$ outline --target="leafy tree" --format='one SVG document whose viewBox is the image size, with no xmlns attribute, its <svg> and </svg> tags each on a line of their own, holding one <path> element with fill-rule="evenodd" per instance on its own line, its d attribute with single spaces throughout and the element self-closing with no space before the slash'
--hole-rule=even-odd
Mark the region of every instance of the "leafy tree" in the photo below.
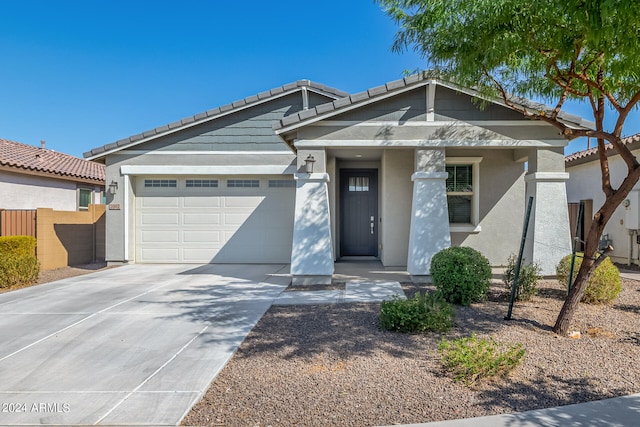
<svg viewBox="0 0 640 427">
<path fill-rule="evenodd" d="M 622 140 L 623 127 L 631 111 L 637 108 L 640 97 L 640 26 L 637 19 L 640 14 L 640 2 L 623 0 L 378 0 L 388 15 L 398 23 L 400 28 L 395 38 L 394 51 L 413 49 L 422 54 L 437 75 L 464 86 L 478 88 L 482 96 L 501 97 L 505 104 L 529 118 L 545 121 L 554 126 L 568 139 L 591 137 L 596 139 L 601 171 L 601 184 L 606 200 L 595 215 L 585 243 L 585 257 L 573 286 L 560 312 L 554 327 L 556 333 L 565 334 L 592 272 L 603 257 L 596 258 L 600 236 L 612 215 L 640 178 L 640 164 Z M 590 104 L 596 129 L 589 130 L 570 128 L 557 117 L 567 100 L 579 100 Z M 608 160 L 605 151 L 605 143 L 610 143 L 626 164 L 627 175 L 617 189 L 612 185 Z M 514 101 L 516 96 L 542 98 L 553 107 L 545 111 L 524 107 Z M 615 122 L 612 129 L 604 129 L 605 114 L 614 114 Z"/>
</svg>

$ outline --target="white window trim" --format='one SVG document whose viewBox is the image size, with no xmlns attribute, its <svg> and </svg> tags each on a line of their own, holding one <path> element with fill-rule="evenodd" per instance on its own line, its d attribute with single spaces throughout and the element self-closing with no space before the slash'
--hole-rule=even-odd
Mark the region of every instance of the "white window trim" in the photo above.
<svg viewBox="0 0 640 427">
<path fill-rule="evenodd" d="M 472 164 L 472 174 L 473 186 L 471 224 L 449 224 L 450 230 L 451 232 L 464 233 L 478 233 L 482 230 L 479 224 L 479 198 L 480 190 L 479 169 L 479 165 L 483 158 L 484 157 L 447 157 L 445 163 L 447 165 Z M 447 192 L 447 195 L 456 194 Z"/>
<path fill-rule="evenodd" d="M 88 206 L 84 207 L 80 205 L 81 196 L 81 192 L 84 191 L 88 191 L 90 194 L 89 205 L 94 204 L 95 204 L 93 191 L 94 192 L 93 188 L 85 187 L 78 187 L 77 190 L 77 210 L 80 211 L 85 212 L 89 210 Z"/>
</svg>

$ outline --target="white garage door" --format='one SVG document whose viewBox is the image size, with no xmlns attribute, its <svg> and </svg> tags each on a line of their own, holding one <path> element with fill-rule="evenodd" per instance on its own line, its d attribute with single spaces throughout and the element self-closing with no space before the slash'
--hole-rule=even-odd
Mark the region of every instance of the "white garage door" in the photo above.
<svg viewBox="0 0 640 427">
<path fill-rule="evenodd" d="M 136 213 L 135 218 L 136 262 L 143 263 L 286 263 L 290 262 L 293 227 L 295 192 L 294 181 L 280 178 L 192 177 L 136 177 Z"/>
</svg>

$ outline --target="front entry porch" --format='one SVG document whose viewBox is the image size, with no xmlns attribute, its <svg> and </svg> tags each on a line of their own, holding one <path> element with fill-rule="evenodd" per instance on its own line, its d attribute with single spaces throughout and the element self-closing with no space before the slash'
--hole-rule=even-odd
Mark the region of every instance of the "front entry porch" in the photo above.
<svg viewBox="0 0 640 427">
<path fill-rule="evenodd" d="M 298 149 L 298 171 L 296 178 L 296 203 L 291 271 L 294 285 L 329 284 L 343 256 L 371 256 L 380 261 L 382 266 L 405 271 L 412 282 L 429 282 L 431 259 L 434 254 L 452 245 L 473 247 L 487 257 L 493 266 L 505 265 L 508 256 L 518 251 L 526 196 L 535 195 L 535 202 L 525 254 L 543 266 L 544 274 L 552 274 L 559 258 L 570 252 L 568 221 L 564 192 L 565 175 L 561 172 L 563 156 L 560 150 L 531 149 L 527 156 L 517 158 L 513 150 L 495 149 L 396 148 L 390 149 L 364 147 L 357 149 L 324 148 Z M 306 173 L 304 159 L 315 158 L 314 172 Z M 529 160 L 529 171 L 524 170 L 523 158 Z M 544 236 L 544 242 L 535 236 Z"/>
</svg>

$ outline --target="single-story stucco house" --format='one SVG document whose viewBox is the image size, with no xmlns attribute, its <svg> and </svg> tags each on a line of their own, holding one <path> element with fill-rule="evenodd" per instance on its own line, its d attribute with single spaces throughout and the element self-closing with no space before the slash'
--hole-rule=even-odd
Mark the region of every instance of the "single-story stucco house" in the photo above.
<svg viewBox="0 0 640 427">
<path fill-rule="evenodd" d="M 574 204 L 572 224 L 577 216 L 577 205 L 580 201 L 584 201 L 584 222 L 578 233 L 581 240 L 585 239 L 592 217 L 604 203 L 605 196 L 602 190 L 602 182 L 600 165 L 597 147 L 568 155 L 565 159 L 565 166 L 571 177 L 567 182 L 567 191 L 568 203 Z M 613 261 L 628 264 L 639 264 L 640 244 L 638 237 L 640 230 L 640 184 L 636 184 L 625 202 L 616 209 L 604 230 L 602 240 L 602 245 L 612 244 L 614 250 L 609 254 Z M 618 153 L 614 150 L 612 145 L 606 144 L 606 152 L 608 159 L 612 186 L 616 188 L 620 185 L 627 174 L 627 166 Z M 636 157 L 640 156 L 640 133 L 623 139 L 623 143 L 627 146 Z M 570 232 L 575 235 L 575 225 Z"/>
<path fill-rule="evenodd" d="M 45 148 L 44 142 L 38 147 L 0 138 L 0 209 L 23 210 L 41 208 L 69 211 L 87 210 L 89 205 L 102 203 L 104 188 L 105 165 L 93 162 Z"/>
<path fill-rule="evenodd" d="M 107 164 L 107 183 L 118 189 L 109 197 L 107 215 L 107 262 L 117 263 L 290 263 L 294 283 L 328 283 L 336 260 L 345 257 L 376 257 L 386 266 L 403 266 L 417 281 L 428 276 L 432 255 L 449 245 L 465 245 L 478 249 L 495 265 L 503 265 L 510 254 L 518 251 L 527 196 L 535 196 L 525 255 L 541 264 L 545 273 L 552 274 L 557 261 L 571 250 L 566 193 L 563 149 L 567 142 L 554 127 L 539 121 L 528 120 L 495 98 L 481 109 L 472 90 L 422 76 L 412 76 L 352 95 L 303 79 L 89 151 L 84 157 Z M 591 126 L 581 118 L 563 113 L 560 117 L 568 126 L 582 128 Z M 531 102 L 530 108 L 548 108 Z"/>
</svg>

